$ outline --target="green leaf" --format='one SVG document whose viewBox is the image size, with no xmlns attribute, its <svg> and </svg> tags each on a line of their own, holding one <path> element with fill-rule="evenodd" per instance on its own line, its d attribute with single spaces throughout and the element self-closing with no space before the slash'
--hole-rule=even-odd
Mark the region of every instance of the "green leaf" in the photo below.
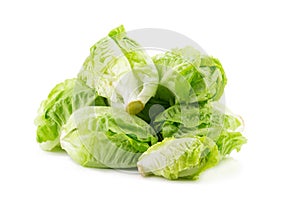
<svg viewBox="0 0 300 200">
<path fill-rule="evenodd" d="M 128 37 L 123 26 L 120 26 L 110 32 L 109 35 L 116 43 L 119 47 L 128 60 L 131 67 L 132 73 L 124 78 L 125 79 L 120 81 L 116 88 L 119 93 L 123 98 L 125 105 L 127 111 L 131 114 L 136 114 L 140 112 L 145 106 L 145 105 L 149 100 L 152 97 L 156 94 L 159 79 L 157 70 L 151 58 L 139 44 L 135 41 Z M 124 91 L 131 91 L 129 93 Z"/>
<path fill-rule="evenodd" d="M 197 179 L 200 173 L 211 167 L 215 166 L 219 161 L 219 155 L 218 150 L 216 145 L 210 138 L 206 137 L 186 137 L 177 139 L 175 138 L 168 138 L 163 140 L 163 141 L 152 146 L 139 158 L 137 165 L 140 173 L 145 176 L 153 174 L 157 176 L 162 176 L 168 179 L 172 180 L 181 178 L 188 179 Z"/>
<path fill-rule="evenodd" d="M 91 87 L 96 89 L 99 94 L 109 99 L 112 106 L 121 108 L 132 114 L 137 114 L 144 108 L 149 99 L 155 95 L 158 83 L 158 72 L 150 57 L 146 53 L 138 43 L 128 37 L 123 26 L 119 26 L 111 31 L 108 36 L 102 39 L 90 48 L 90 54 L 84 63 L 82 69 L 78 75 L 78 78 L 82 80 Z"/>
<path fill-rule="evenodd" d="M 238 153 L 240 150 L 242 145 L 247 143 L 247 139 L 239 132 L 229 132 L 223 131 L 216 142 L 221 156 L 222 158 L 229 154 L 234 150 L 236 150 Z"/>
<path fill-rule="evenodd" d="M 131 70 L 130 64 L 127 59 L 123 54 L 121 50 L 111 37 L 104 37 L 90 48 L 90 55 L 86 59 L 81 70 L 78 75 L 78 78 L 84 82 L 90 87 L 95 89 L 99 95 L 110 99 L 115 92 L 115 87 L 118 81 L 126 74 Z"/>
<path fill-rule="evenodd" d="M 210 102 L 212 103 L 200 104 L 192 104 L 188 106 L 182 105 L 175 105 L 169 108 L 158 115 L 155 119 L 153 124 L 156 131 L 160 133 L 163 138 L 172 137 L 183 137 L 189 135 L 207 136 L 213 139 L 217 139 L 223 130 L 234 131 L 242 126 L 242 121 L 237 117 L 223 110 L 223 106 L 216 102 Z"/>
<path fill-rule="evenodd" d="M 157 141 L 154 130 L 146 122 L 135 116 L 130 115 L 124 111 L 110 107 L 85 107 L 73 113 L 64 128 L 64 132 L 61 138 L 61 142 L 62 148 L 66 150 L 73 160 L 84 166 L 90 167 L 107 168 L 126 168 L 135 167 L 138 159 L 142 153 L 146 151 L 151 145 L 156 143 Z"/>
<path fill-rule="evenodd" d="M 175 49 L 170 52 L 166 52 L 165 54 L 160 54 L 153 57 L 153 61 L 157 67 L 161 77 L 160 79 L 161 81 L 160 84 L 164 84 L 168 85 L 170 83 L 161 80 L 168 79 L 171 79 L 167 77 L 175 73 L 165 73 L 166 70 L 163 68 L 167 68 L 176 72 L 181 75 L 185 82 L 181 80 L 186 86 L 187 82 L 193 90 L 191 92 L 189 87 L 183 86 L 187 89 L 184 90 L 191 94 L 196 95 L 196 99 L 193 101 L 200 101 L 204 102 L 210 100 L 214 101 L 219 99 L 222 95 L 227 81 L 225 73 L 220 62 L 215 58 L 204 55 L 201 55 L 201 53 L 195 49 L 191 47 L 187 47 L 182 49 Z M 180 93 L 180 88 L 174 92 L 175 94 Z M 159 70 L 162 68 L 164 70 Z M 169 90 L 173 91 L 172 89 Z"/>
<path fill-rule="evenodd" d="M 85 106 L 94 105 L 105 105 L 105 99 L 97 95 L 96 91 L 88 87 L 82 82 L 76 79 L 69 79 L 56 85 L 49 94 L 47 99 L 42 102 L 38 112 L 38 115 L 35 120 L 35 123 L 37 127 L 37 140 L 41 145 L 42 149 L 50 151 L 56 147 L 60 147 L 59 137 L 61 133 L 61 129 L 68 119 L 73 112 L 78 109 Z"/>
</svg>

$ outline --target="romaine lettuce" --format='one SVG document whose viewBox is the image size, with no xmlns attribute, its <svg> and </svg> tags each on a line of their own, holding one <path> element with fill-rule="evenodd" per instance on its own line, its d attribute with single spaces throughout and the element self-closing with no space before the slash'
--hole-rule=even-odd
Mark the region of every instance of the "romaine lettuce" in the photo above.
<svg viewBox="0 0 300 200">
<path fill-rule="evenodd" d="M 61 129 L 68 119 L 71 114 L 76 110 L 82 107 L 93 105 L 100 106 L 106 105 L 106 101 L 104 97 L 98 96 L 95 90 L 88 87 L 82 81 L 75 79 L 68 79 L 63 82 L 58 84 L 53 88 L 49 94 L 47 99 L 42 102 L 40 107 L 38 111 L 38 115 L 35 120 L 35 123 L 37 127 L 37 135 L 36 140 L 41 144 L 41 148 L 45 150 L 51 151 L 56 147 L 60 147 L 59 137 L 61 133 Z"/>
<path fill-rule="evenodd" d="M 144 107 L 151 97 L 155 95 L 158 84 L 158 72 L 150 57 L 145 52 L 138 43 L 127 37 L 125 30 L 123 26 L 120 26 L 110 31 L 109 36 L 102 39 L 93 46 L 90 50 L 90 54 L 84 63 L 81 71 L 78 75 L 78 77 L 86 82 L 91 87 L 96 89 L 100 95 L 110 99 L 110 104 L 114 107 L 121 107 L 131 114 L 136 114 L 143 110 Z"/>
<path fill-rule="evenodd" d="M 184 109 L 181 108 L 185 107 L 180 105 L 175 105 L 169 108 L 158 115 L 155 119 L 153 123 L 155 130 L 161 134 L 163 138 L 172 137 L 181 137 L 189 135 L 208 136 L 213 139 L 217 139 L 223 130 L 232 131 L 236 130 L 243 125 L 242 120 L 238 117 L 224 111 L 220 108 L 220 104 L 215 102 L 210 103 L 202 104 L 195 103 Z M 195 117 L 198 120 L 196 124 L 191 124 L 190 121 L 195 121 Z M 197 113 L 198 116 L 193 115 Z"/>
<path fill-rule="evenodd" d="M 242 145 L 246 143 L 247 143 L 247 139 L 239 132 L 231 132 L 223 131 L 218 138 L 216 143 L 218 147 L 221 157 L 223 158 L 227 155 L 228 155 L 234 150 L 236 150 L 238 153 L 240 150 Z"/>
<path fill-rule="evenodd" d="M 196 179 L 201 172 L 217 164 L 234 150 L 238 152 L 247 140 L 241 133 L 243 126 L 242 118 L 233 114 L 223 105 L 218 102 L 223 94 L 227 79 L 222 66 L 219 60 L 189 46 L 179 49 L 175 49 L 150 57 L 144 48 L 128 36 L 122 25 L 109 32 L 107 36 L 103 38 L 90 48 L 90 54 L 86 59 L 76 79 L 71 79 L 57 85 L 52 90 L 46 100 L 42 102 L 35 123 L 37 127 L 37 140 L 44 150 L 53 150 L 57 147 L 65 150 L 73 160 L 83 166 L 101 168 L 127 168 L 138 167 L 139 172 L 143 175 L 155 175 L 164 177 L 168 179 Z"/>
<path fill-rule="evenodd" d="M 107 168 L 126 168 L 135 167 L 138 159 L 142 153 L 146 151 L 149 147 L 157 142 L 157 140 L 154 129 L 141 119 L 122 110 L 109 107 L 95 107 L 91 106 L 80 109 L 72 114 L 66 125 L 64 127 L 64 131 L 61 137 L 61 144 L 63 149 L 67 151 L 70 156 L 78 163 L 84 166 L 90 167 Z"/>
<path fill-rule="evenodd" d="M 216 58 L 210 57 L 206 55 L 201 55 L 201 53 L 195 49 L 191 47 L 187 47 L 182 49 L 175 49 L 171 51 L 164 54 L 160 54 L 156 55 L 152 58 L 160 73 L 160 83 L 168 88 L 168 85 L 170 85 L 170 80 L 176 81 L 176 79 L 168 77 L 169 76 L 175 77 L 173 73 L 176 72 L 182 76 L 185 81 L 180 80 L 184 84 L 174 92 L 177 95 L 184 91 L 196 95 L 196 99 L 194 96 L 190 97 L 190 100 L 204 102 L 210 100 L 214 101 L 219 100 L 223 93 L 227 80 L 225 73 L 221 64 Z M 175 72 L 165 74 L 166 68 Z M 187 87 L 185 82 L 187 82 L 190 86 Z M 190 87 L 191 87 L 193 91 L 191 91 Z M 180 98 L 179 101 L 183 101 Z"/>
<path fill-rule="evenodd" d="M 193 136 L 195 137 L 173 138 L 168 138 L 150 147 L 146 152 L 142 154 L 137 164 L 139 172 L 144 176 L 153 174 L 158 176 L 162 176 L 168 179 L 176 179 L 180 178 L 187 179 L 194 179 L 198 178 L 199 174 L 205 170 L 218 164 L 219 160 L 219 154 L 217 146 L 210 138 L 206 137 L 201 137 Z"/>
</svg>

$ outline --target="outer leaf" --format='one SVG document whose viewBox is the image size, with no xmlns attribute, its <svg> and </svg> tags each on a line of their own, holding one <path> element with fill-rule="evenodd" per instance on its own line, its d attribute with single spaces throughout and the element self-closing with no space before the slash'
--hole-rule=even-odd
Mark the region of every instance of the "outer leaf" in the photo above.
<svg viewBox="0 0 300 200">
<path fill-rule="evenodd" d="M 137 43 L 131 39 L 127 37 L 124 27 L 120 26 L 112 30 L 109 34 L 109 36 L 102 39 L 93 46 L 90 50 L 90 54 L 84 63 L 81 71 L 78 75 L 79 79 L 83 80 L 89 86 L 96 89 L 100 95 L 109 99 L 112 106 L 126 109 L 129 114 L 136 114 L 140 112 L 151 97 L 155 95 L 158 82 L 158 73 L 156 68 L 151 59 Z"/>
<path fill-rule="evenodd" d="M 65 124 L 72 112 L 82 107 L 92 105 L 105 105 L 105 99 L 97 95 L 96 91 L 88 87 L 82 82 L 76 79 L 69 79 L 56 85 L 49 94 L 47 99 L 42 102 L 38 112 L 38 117 L 34 120 L 37 127 L 37 140 L 41 145 L 42 149 L 47 150 L 51 150 L 56 147 L 60 147 L 59 137 L 61 133 L 61 127 Z"/>
<path fill-rule="evenodd" d="M 208 136 L 213 139 L 217 139 L 223 130 L 233 131 L 239 128 L 242 124 L 240 119 L 230 114 L 223 111 L 220 107 L 218 103 L 214 102 L 215 103 L 200 104 L 196 104 L 190 105 L 184 109 L 181 108 L 185 107 L 180 105 L 175 105 L 169 108 L 160 114 L 155 118 L 154 123 L 155 130 L 161 134 L 163 138 L 170 137 L 183 137 L 189 135 Z M 191 121 L 196 121 L 197 119 L 197 123 L 193 124 L 188 123 Z M 196 112 L 198 116 L 194 116 Z"/>
<path fill-rule="evenodd" d="M 115 91 L 115 87 L 118 81 L 131 70 L 130 64 L 127 59 L 123 54 L 121 50 L 111 37 L 105 37 L 99 41 L 90 48 L 90 54 L 85 61 L 81 70 L 78 75 L 78 78 L 82 80 L 89 86 L 97 91 L 99 95 L 110 99 Z"/>
<path fill-rule="evenodd" d="M 234 150 L 236 150 L 238 153 L 240 150 L 242 145 L 246 143 L 247 143 L 247 139 L 239 132 L 229 132 L 223 131 L 216 142 L 221 156 L 222 158 L 229 154 Z"/>
<path fill-rule="evenodd" d="M 144 107 L 151 97 L 155 95 L 157 88 L 159 79 L 157 70 L 150 56 L 146 54 L 146 53 L 138 43 L 128 37 L 123 26 L 120 26 L 110 32 L 109 35 L 117 44 L 120 48 L 128 60 L 131 66 L 132 74 L 128 75 L 124 79 L 120 81 L 116 88 L 118 92 L 123 98 L 127 111 L 132 114 L 136 114 L 140 112 Z M 129 93 L 125 91 L 131 91 Z"/>
<path fill-rule="evenodd" d="M 153 57 L 154 62 L 158 68 L 158 69 L 167 67 L 177 72 L 189 83 L 193 90 L 193 93 L 195 93 L 197 101 L 218 100 L 222 96 L 224 88 L 226 84 L 227 80 L 224 71 L 220 62 L 216 59 L 205 55 L 201 55 L 197 50 L 191 47 L 187 47 L 182 49 L 176 49 L 170 52 L 164 54 L 160 54 Z M 167 73 L 162 73 L 161 81 L 167 78 L 165 77 L 170 75 Z M 188 87 L 188 91 L 190 92 Z"/>
<path fill-rule="evenodd" d="M 176 179 L 180 178 L 191 179 L 196 179 L 200 173 L 209 168 L 216 165 L 219 161 L 219 155 L 218 150 L 216 144 L 212 140 L 207 137 L 188 137 L 178 139 L 172 138 L 168 138 L 157 144 L 151 147 L 140 157 L 137 165 L 140 173 L 143 175 L 148 175 L 153 174 L 158 176 L 162 176 L 168 179 Z"/>
<path fill-rule="evenodd" d="M 72 114 L 72 115 L 65 126 L 64 133 L 61 137 L 62 148 L 66 150 L 73 160 L 84 166 L 90 167 L 107 168 L 126 168 L 135 167 L 138 159 L 142 153 L 148 149 L 150 145 L 156 143 L 157 141 L 154 130 L 145 122 L 138 117 L 130 115 L 124 111 L 110 107 L 87 107 L 79 110 Z"/>
</svg>

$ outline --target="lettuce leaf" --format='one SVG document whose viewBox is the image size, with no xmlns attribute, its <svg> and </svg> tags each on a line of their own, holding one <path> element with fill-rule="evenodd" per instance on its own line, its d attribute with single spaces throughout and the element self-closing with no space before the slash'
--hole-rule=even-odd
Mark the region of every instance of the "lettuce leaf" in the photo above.
<svg viewBox="0 0 300 200">
<path fill-rule="evenodd" d="M 117 85 L 116 89 L 120 94 L 124 94 L 124 91 L 130 91 L 130 94 L 126 93 L 126 95 L 122 95 L 123 97 L 127 112 L 131 114 L 136 114 L 140 112 L 144 107 L 151 97 L 155 95 L 157 89 L 158 83 L 158 73 L 156 67 L 152 61 L 151 57 L 148 55 L 138 43 L 128 37 L 123 26 L 120 26 L 110 32 L 109 35 L 116 43 L 120 48 L 128 60 L 130 64 L 132 71 L 132 75 L 128 76 Z"/>
<path fill-rule="evenodd" d="M 130 115 L 124 111 L 110 107 L 101 107 L 92 106 L 88 107 L 82 108 L 72 114 L 66 125 L 64 127 L 64 131 L 61 137 L 61 142 L 62 148 L 66 150 L 73 160 L 84 166 L 102 168 L 126 168 L 135 167 L 138 159 L 149 147 L 157 142 L 157 139 L 154 130 L 145 122 L 136 116 Z"/>
<path fill-rule="evenodd" d="M 195 49 L 191 47 L 187 47 L 180 49 L 175 49 L 171 51 L 164 54 L 158 54 L 152 58 L 160 73 L 160 84 L 168 86 L 170 84 L 169 81 L 164 81 L 165 79 L 169 80 L 171 79 L 175 80 L 177 79 L 167 77 L 171 75 L 174 77 L 173 73 L 165 73 L 165 68 L 177 72 L 185 81 L 180 80 L 186 85 L 187 81 L 190 87 L 182 86 L 182 88 L 173 92 L 176 94 L 182 92 L 181 89 L 184 87 L 184 91 L 189 92 L 191 96 L 191 94 L 196 95 L 196 99 L 193 100 L 203 102 L 210 100 L 213 101 L 219 100 L 223 93 L 227 80 L 225 73 L 220 62 L 215 58 L 205 55 L 201 55 L 201 53 Z M 194 91 L 191 91 L 190 86 L 192 89 Z M 179 102 L 183 100 L 179 100 Z"/>
<path fill-rule="evenodd" d="M 210 138 L 206 137 L 201 137 L 193 136 L 195 137 L 173 138 L 168 138 L 150 147 L 146 152 L 142 154 L 137 164 L 139 172 L 145 176 L 152 174 L 158 176 L 162 176 L 168 179 L 174 180 L 179 178 L 188 179 L 197 179 L 200 173 L 211 167 L 215 166 L 219 161 L 219 156 L 218 149 L 216 145 Z"/>
<path fill-rule="evenodd" d="M 216 102 L 210 102 L 212 103 L 200 104 L 196 103 L 187 107 L 180 105 L 175 105 L 169 108 L 158 115 L 155 119 L 153 125 L 156 131 L 162 135 L 162 138 L 173 137 L 183 137 L 189 135 L 207 136 L 213 139 L 217 139 L 223 130 L 234 131 L 243 126 L 242 120 L 238 117 L 224 111 L 223 106 Z M 196 121 L 197 123 L 191 125 L 190 121 Z M 196 112 L 198 116 L 194 116 Z"/>
<path fill-rule="evenodd" d="M 247 139 L 238 131 L 242 130 L 244 125 L 242 120 L 239 116 L 235 116 L 230 112 L 222 105 L 216 102 L 211 102 L 204 104 L 193 104 L 196 106 L 190 106 L 189 109 L 194 110 L 189 113 L 183 112 L 180 105 L 175 105 L 169 108 L 158 115 L 155 119 L 153 125 L 156 131 L 161 138 L 175 137 L 178 138 L 192 136 L 206 136 L 214 140 L 217 144 L 220 154 L 221 158 L 223 158 L 230 154 L 234 149 L 238 152 L 241 148 L 241 146 L 247 142 Z M 190 126 L 187 122 L 196 117 L 191 113 L 198 112 L 199 116 L 198 118 L 199 120 L 196 125 Z"/>
<path fill-rule="evenodd" d="M 105 98 L 97 95 L 96 91 L 86 86 L 82 81 L 75 79 L 68 79 L 63 82 L 58 84 L 53 88 L 49 94 L 47 99 L 42 102 L 40 107 L 38 111 L 38 115 L 35 120 L 35 125 L 37 126 L 36 137 L 37 141 L 41 144 L 41 148 L 45 150 L 51 151 L 56 147 L 60 147 L 59 137 L 60 137 L 62 127 L 66 122 L 72 113 L 76 110 L 82 107 L 93 105 L 101 106 L 105 106 L 106 102 Z"/>
<path fill-rule="evenodd" d="M 223 158 L 228 155 L 234 150 L 236 150 L 238 153 L 240 150 L 242 145 L 247 143 L 247 139 L 239 132 L 231 132 L 223 131 L 220 135 L 216 142 L 217 145 L 221 156 L 221 158 Z"/>
<path fill-rule="evenodd" d="M 90 50 L 90 54 L 84 63 L 82 69 L 78 75 L 79 79 L 83 80 L 89 86 L 96 89 L 100 95 L 109 98 L 111 106 L 125 109 L 129 114 L 137 114 L 144 108 L 149 99 L 155 95 L 158 83 L 158 72 L 150 56 L 149 57 L 138 43 L 128 37 L 123 26 L 119 26 L 111 31 L 108 36 L 102 39 L 93 46 Z"/>
<path fill-rule="evenodd" d="M 107 98 L 108 100 L 112 96 L 115 91 L 114 88 L 118 81 L 123 76 L 131 70 L 130 64 L 119 48 L 117 44 L 109 37 L 104 37 L 90 48 L 90 55 L 86 59 L 81 70 L 78 75 L 78 79 L 79 79 L 86 83 L 89 87 L 93 88 L 97 91 L 99 95 Z"/>
</svg>

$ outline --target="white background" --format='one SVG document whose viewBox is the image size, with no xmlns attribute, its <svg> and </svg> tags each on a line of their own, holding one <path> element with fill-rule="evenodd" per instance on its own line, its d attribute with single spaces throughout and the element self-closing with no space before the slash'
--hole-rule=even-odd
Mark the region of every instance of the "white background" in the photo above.
<svg viewBox="0 0 300 200">
<path fill-rule="evenodd" d="M 281 199 L 299 199 L 299 141 L 300 137 L 299 124 L 300 100 L 299 95 L 299 55 L 300 37 L 299 25 L 300 13 L 297 1 L 188 1 L 105 1 L 32 1 L 11 1 L 0 1 L 0 62 L 1 66 L 0 81 L 0 115 L 1 119 L 0 156 L 0 199 L 105 199 L 109 198 L 124 199 L 248 199 L 276 198 Z M 35 128 L 33 122 L 40 103 L 56 83 L 75 76 L 89 51 L 91 45 L 107 34 L 109 30 L 123 23 L 128 30 L 143 28 L 161 28 L 173 30 L 183 34 L 199 43 L 208 53 L 220 59 L 228 75 L 228 84 L 225 91 L 227 104 L 232 111 L 243 116 L 246 126 L 245 134 L 248 139 L 248 144 L 244 146 L 241 152 L 201 175 L 199 181 L 169 181 L 156 177 L 144 178 L 134 173 L 124 173 L 112 170 L 104 170 L 83 168 L 75 163 L 64 153 L 48 153 L 41 150 L 35 141 Z"/>
</svg>

